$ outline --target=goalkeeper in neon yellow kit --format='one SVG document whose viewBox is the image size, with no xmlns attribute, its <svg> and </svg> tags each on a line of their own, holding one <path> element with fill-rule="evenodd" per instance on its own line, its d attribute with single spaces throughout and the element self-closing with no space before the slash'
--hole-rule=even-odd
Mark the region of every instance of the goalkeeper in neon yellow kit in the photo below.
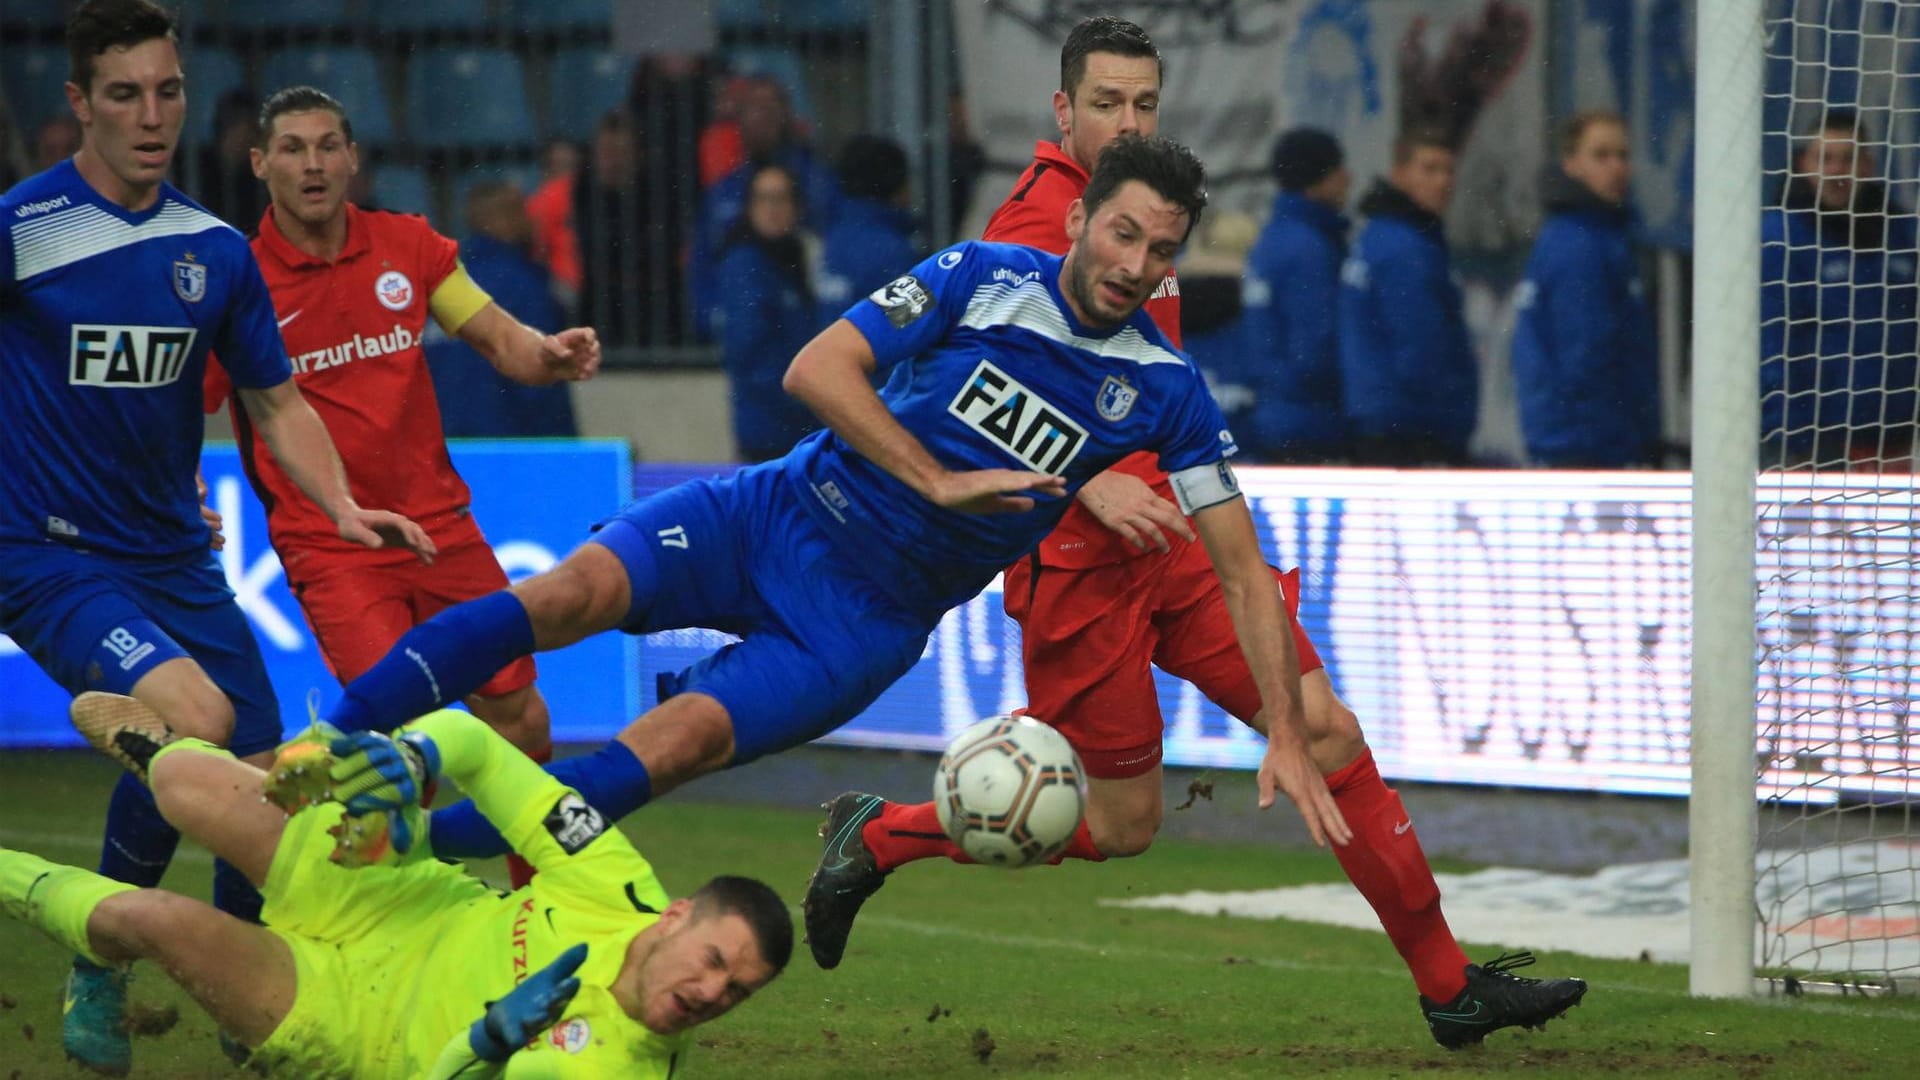
<svg viewBox="0 0 1920 1080">
<path fill-rule="evenodd" d="M 724 1014 L 778 974 L 792 953 L 792 927 L 786 904 L 758 880 L 720 876 L 687 898 L 669 901 L 647 861 L 592 808 L 472 716 L 438 711 L 387 737 L 309 735 L 284 747 L 273 773 L 264 773 L 203 740 L 176 737 L 144 706 L 130 698 L 91 693 L 75 699 L 74 720 L 91 741 L 147 781 L 168 821 L 246 873 L 265 895 L 264 927 L 245 923 L 200 902 L 158 890 L 141 890 L 23 853 L 0 849 L 0 909 L 104 965 L 152 960 L 201 1004 L 269 1076 L 382 1080 L 611 1077 L 666 1078 L 683 1061 L 690 1028 Z M 542 869 L 532 884 L 504 896 L 416 844 L 420 791 L 441 774 L 458 784 L 516 848 Z M 262 792 L 289 808 L 317 801 L 288 818 Z"/>
</svg>

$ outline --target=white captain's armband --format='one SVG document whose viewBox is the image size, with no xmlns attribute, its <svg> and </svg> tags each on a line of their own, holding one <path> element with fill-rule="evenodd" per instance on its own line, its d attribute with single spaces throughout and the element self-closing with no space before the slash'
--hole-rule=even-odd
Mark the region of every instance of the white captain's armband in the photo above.
<svg viewBox="0 0 1920 1080">
<path fill-rule="evenodd" d="M 1211 464 L 1193 467 L 1170 474 L 1171 484 L 1182 513 L 1190 516 L 1205 508 L 1239 498 L 1241 493 L 1229 462 L 1224 458 Z"/>
</svg>

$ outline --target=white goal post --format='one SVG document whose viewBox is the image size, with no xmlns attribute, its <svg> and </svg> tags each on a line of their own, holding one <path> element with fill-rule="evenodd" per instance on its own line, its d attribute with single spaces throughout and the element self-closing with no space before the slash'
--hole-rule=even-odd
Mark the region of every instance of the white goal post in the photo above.
<svg viewBox="0 0 1920 1080">
<path fill-rule="evenodd" d="M 1690 988 L 1694 995 L 1728 997 L 1751 993 L 1754 960 L 1756 787 L 1755 493 L 1759 422 L 1759 291 L 1763 0 L 1707 0 L 1699 5 L 1696 46 L 1693 374 L 1693 561 L 1691 797 L 1689 809 L 1691 920 Z"/>
</svg>

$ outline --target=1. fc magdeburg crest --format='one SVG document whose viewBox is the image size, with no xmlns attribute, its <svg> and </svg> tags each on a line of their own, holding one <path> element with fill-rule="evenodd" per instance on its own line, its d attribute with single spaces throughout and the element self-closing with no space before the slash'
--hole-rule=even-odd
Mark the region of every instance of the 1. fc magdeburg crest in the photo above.
<svg viewBox="0 0 1920 1080">
<path fill-rule="evenodd" d="M 1123 378 L 1108 375 L 1101 385 L 1096 398 L 1097 411 L 1102 418 L 1110 422 L 1120 421 L 1129 414 L 1139 395 L 1139 391 L 1131 386 Z"/>
<path fill-rule="evenodd" d="M 207 267 L 190 259 L 173 262 L 173 285 L 178 296 L 185 302 L 196 303 L 203 299 L 206 291 L 207 277 Z"/>
</svg>

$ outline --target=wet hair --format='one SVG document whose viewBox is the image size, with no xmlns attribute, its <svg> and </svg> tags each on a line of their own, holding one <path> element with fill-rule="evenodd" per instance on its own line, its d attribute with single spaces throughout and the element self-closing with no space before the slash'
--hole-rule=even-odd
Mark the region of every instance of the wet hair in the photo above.
<svg viewBox="0 0 1920 1080">
<path fill-rule="evenodd" d="M 177 41 L 176 22 L 171 14 L 150 0 L 88 0 L 74 12 L 66 27 L 66 43 L 69 60 L 69 80 L 79 86 L 84 93 L 90 92 L 97 58 L 110 49 L 135 46 L 158 37 Z"/>
<path fill-rule="evenodd" d="M 312 86 L 296 86 L 281 89 L 268 96 L 262 104 L 259 116 L 259 140 L 263 149 L 269 142 L 276 119 L 284 114 L 322 110 L 331 112 L 338 118 L 343 136 L 350 144 L 353 140 L 352 127 L 343 104 L 331 95 Z"/>
<path fill-rule="evenodd" d="M 1089 218 L 1127 181 L 1141 181 L 1162 198 L 1178 206 L 1188 217 L 1188 236 L 1198 223 L 1208 200 L 1204 166 L 1188 148 L 1164 137 L 1127 134 L 1115 139 L 1102 150 L 1082 197 L 1085 211 Z"/>
<path fill-rule="evenodd" d="M 1439 149 L 1451 153 L 1458 153 L 1457 142 L 1452 134 L 1437 126 L 1419 125 L 1404 130 L 1394 140 L 1392 150 L 1392 165 L 1403 165 L 1412 158 L 1416 150 L 1423 148 Z"/>
<path fill-rule="evenodd" d="M 1088 56 L 1095 53 L 1105 53 L 1128 57 L 1150 58 L 1155 61 L 1157 72 L 1164 77 L 1164 61 L 1144 29 L 1129 20 L 1109 15 L 1095 15 L 1082 20 L 1070 32 L 1061 50 L 1061 88 L 1071 99 L 1085 73 Z"/>
<path fill-rule="evenodd" d="M 1588 110 L 1576 113 L 1561 128 L 1559 139 L 1559 149 L 1562 157 L 1569 157 L 1576 153 L 1585 134 L 1593 127 L 1603 124 L 1619 125 L 1624 131 L 1626 123 L 1622 114 L 1609 110 Z"/>
<path fill-rule="evenodd" d="M 737 915 L 745 921 L 754 935 L 760 954 L 776 975 L 785 969 L 791 957 L 794 941 L 793 923 L 787 905 L 772 888 L 758 880 L 739 876 L 723 875 L 712 879 L 691 895 L 693 920 L 698 921 L 714 915 Z"/>
</svg>

